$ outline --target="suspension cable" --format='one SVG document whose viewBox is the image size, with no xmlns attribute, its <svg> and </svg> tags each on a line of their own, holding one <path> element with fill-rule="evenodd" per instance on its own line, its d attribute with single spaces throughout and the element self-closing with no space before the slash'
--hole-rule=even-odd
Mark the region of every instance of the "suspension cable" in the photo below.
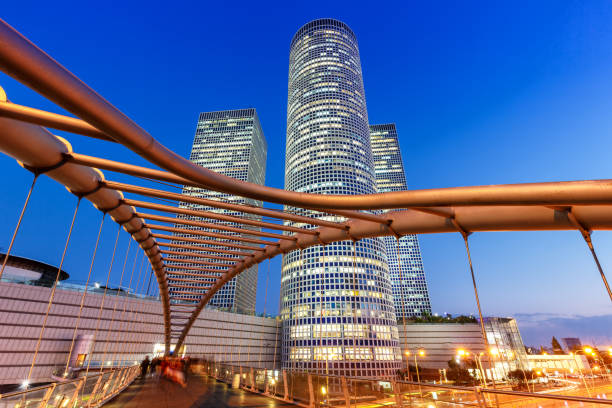
<svg viewBox="0 0 612 408">
<path fill-rule="evenodd" d="M 323 246 L 323 273 L 325 277 L 327 272 L 326 267 L 326 246 Z M 326 361 L 325 367 L 326 373 L 326 375 L 329 375 L 329 364 L 327 360 Z"/>
<path fill-rule="evenodd" d="M 356 278 L 356 268 L 357 270 L 356 261 L 356 241 L 353 241 L 353 295 L 354 299 L 353 312 L 353 320 L 354 318 L 353 325 L 353 360 L 357 360 L 356 357 L 356 348 L 357 326 L 357 317 L 358 299 L 357 295 L 358 291 L 357 279 Z M 355 368 L 355 373 L 352 375 L 357 376 L 357 372 Z"/>
<path fill-rule="evenodd" d="M 114 323 L 117 306 L 121 298 L 120 294 L 123 281 L 123 278 L 131 245 L 132 240 L 128 237 L 128 246 L 125 255 L 123 266 L 121 271 L 117 294 L 115 297 L 110 322 L 108 326 L 109 334 L 113 329 L 113 325 Z M 110 343 L 111 343 L 110 338 L 107 338 L 102 356 L 102 360 L 105 360 Z M 100 367 L 100 373 L 102 370 L 103 366 Z"/>
<path fill-rule="evenodd" d="M 410 370 L 408 360 L 408 350 L 407 335 L 406 314 L 406 310 L 404 302 L 404 297 L 402 291 L 403 287 L 402 266 L 401 262 L 400 241 L 400 237 L 398 236 L 396 237 L 397 249 L 397 254 L 399 274 L 399 282 L 400 280 L 399 288 L 399 292 L 401 307 L 402 318 L 404 329 L 404 344 L 405 350 L 402 354 L 406 356 L 406 367 L 407 373 L 406 373 L 410 378 Z M 400 344 L 400 351 L 401 349 L 401 342 Z M 402 355 L 402 360 L 404 358 Z"/>
<path fill-rule="evenodd" d="M 141 290 L 141 279 L 142 273 L 145 268 L 146 260 L 146 256 L 143 256 L 140 265 L 134 287 L 135 288 L 134 292 L 135 298 L 130 307 L 131 313 L 130 321 L 140 324 L 144 323 L 144 313 L 140 313 L 138 309 L 142 302 L 138 300 L 138 296 L 137 295 L 140 288 Z M 128 340 L 126 342 L 127 356 L 130 356 L 130 359 L 133 360 L 133 356 L 137 353 L 137 337 L 138 331 L 133 329 L 132 336 L 128 336 Z"/>
<path fill-rule="evenodd" d="M 299 268 L 303 274 L 304 268 L 303 253 L 304 251 L 301 247 L 299 250 Z M 294 353 L 294 359 L 291 364 L 293 375 L 294 377 L 296 373 L 297 363 L 297 358 L 299 355 L 299 353 Z M 297 328 L 297 314 L 293 310 L 291 311 L 292 319 L 296 319 L 291 326 Z M 291 399 L 293 399 L 294 393 L 295 378 L 293 378 L 291 386 Z M 315 348 L 313 348 L 312 352 L 313 359 L 315 356 L 314 352 Z M 289 338 L 291 338 L 291 329 L 289 333 Z M 291 354 L 291 350 L 289 350 L 289 357 Z M 296 329 L 296 335 L 298 333 Z"/>
<path fill-rule="evenodd" d="M 152 268 L 151 271 L 149 275 L 147 286 L 147 289 L 145 293 L 145 296 L 148 296 L 149 294 L 150 286 L 152 279 L 153 273 L 154 273 Z"/>
<path fill-rule="evenodd" d="M 35 349 L 31 365 L 26 379 L 26 383 L 29 383 L 37 357 L 46 325 L 52 304 L 53 304 L 54 297 L 59 279 L 60 278 L 63 264 L 74 226 L 79 207 L 81 201 L 81 197 L 78 197 L 68 234 L 56 276 L 48 302 L 47 307 Z"/>
<path fill-rule="evenodd" d="M 470 251 L 468 238 L 469 234 L 462 230 L 460 232 L 464 240 L 465 245 L 469 263 L 470 269 L 474 292 L 478 310 L 482 337 L 485 348 L 485 353 L 489 367 L 491 371 L 491 377 L 493 389 L 496 389 L 495 372 L 494 366 L 488 350 L 489 343 L 486 334 L 483 317 L 475 276 Z M 498 399 L 497 393 L 495 394 L 496 402 Z M 485 380 L 486 383 L 486 377 Z"/>
<path fill-rule="evenodd" d="M 31 185 L 27 195 L 19 217 L 17 224 L 15 228 L 7 251 L 4 258 L 0 272 L 0 279 L 1 279 L 9 257 L 14 243 L 22 221 L 24 215 L 30 199 L 32 192 L 38 177 L 38 174 L 35 174 Z"/>
<path fill-rule="evenodd" d="M 126 293 L 123 304 L 123 309 L 120 316 L 119 321 L 123 321 L 123 330 L 120 332 L 125 333 L 126 339 L 128 336 L 128 321 L 127 317 L 124 321 L 125 314 L 129 300 L 129 294 L 132 287 L 132 283 L 135 269 L 138 258 L 140 254 L 140 251 L 136 250 L 128 284 Z M 119 351 L 118 348 L 114 354 L 113 358 L 119 357 Z M 122 352 L 127 348 L 127 342 L 123 342 Z"/>
<path fill-rule="evenodd" d="M 103 213 L 94 249 L 91 260 L 87 278 L 82 296 L 81 297 L 79 311 L 75 325 L 72 338 L 67 360 L 65 368 L 65 372 L 67 372 L 69 368 L 69 365 L 75 342 L 76 337 L 80 322 L 84 305 L 85 299 L 88 292 L 88 287 L 93 269 L 93 267 L 97 252 L 103 227 L 106 215 L 106 213 Z"/>
<path fill-rule="evenodd" d="M 282 296 L 279 296 L 278 309 L 278 315 L 276 320 L 275 341 L 273 360 L 273 369 L 276 370 L 276 363 L 278 340 L 278 335 L 279 327 L 282 323 L 282 317 L 281 313 L 282 303 Z M 282 371 L 282 363 L 280 369 L 281 373 Z M 279 326 L 279 324 L 279 319 L 281 323 Z M 278 318 L 281 317 L 280 319 Z"/>
<path fill-rule="evenodd" d="M 322 246 L 323 254 L 323 258 L 322 269 L 323 271 L 320 277 L 320 311 L 319 334 L 319 346 L 320 350 L 323 350 L 323 345 L 322 341 L 323 333 L 322 326 L 323 328 L 323 287 L 325 271 L 325 248 L 326 247 Z M 323 362 L 321 361 L 317 365 L 317 370 L 320 374 L 323 370 Z M 327 365 L 327 358 L 324 363 Z"/>
<path fill-rule="evenodd" d="M 269 258 L 268 260 L 268 265 L 266 277 L 264 300 L 263 317 L 265 322 L 266 314 L 267 296 L 268 290 L 268 286 L 270 271 L 270 264 L 271 260 Z M 263 339 L 264 336 L 262 334 L 261 338 L 259 356 L 259 360 L 258 364 L 261 369 L 261 365 L 262 361 L 261 360 L 263 348 L 264 348 Z M 265 327 L 263 324 L 261 328 Z M 264 382 L 265 380 L 265 375 L 264 377 Z"/>
<path fill-rule="evenodd" d="M 84 379 L 86 383 L 88 375 L 90 368 L 91 362 L 94 355 L 97 336 L 100 326 L 100 322 L 108 288 L 110 280 L 111 271 L 113 266 L 121 228 L 121 225 L 118 226 L 115 243 L 114 244 L 110 265 L 107 273 L 106 282 L 99 308 L 97 317 L 96 322 L 96 326 L 93 337 L 90 358 L 89 357 Z M 99 365 L 104 366 L 104 361 L 101 361 Z"/>
</svg>

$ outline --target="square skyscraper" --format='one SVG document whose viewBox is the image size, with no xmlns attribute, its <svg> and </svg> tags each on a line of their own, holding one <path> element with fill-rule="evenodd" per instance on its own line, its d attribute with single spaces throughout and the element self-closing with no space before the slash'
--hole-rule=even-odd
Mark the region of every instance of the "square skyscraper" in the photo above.
<svg viewBox="0 0 612 408">
<path fill-rule="evenodd" d="M 263 185 L 265 180 L 267 145 L 255 108 L 200 113 L 190 157 L 191 161 L 198 165 L 233 178 Z M 242 312 L 254 312 L 255 307 L 258 266 L 255 265 L 233 279 L 215 294 L 208 305 L 213 307 Z M 261 201 L 184 185 L 182 193 L 189 196 L 246 205 L 261 206 Z M 210 244 L 199 244 L 191 242 L 189 246 L 197 246 L 208 249 L 215 248 L 227 252 L 218 254 L 218 259 L 207 259 L 212 264 L 206 268 L 225 272 L 229 260 L 236 257 L 227 247 Z M 182 208 L 240 217 L 245 217 L 244 213 L 192 203 L 181 203 Z M 196 217 L 180 215 L 180 219 L 188 219 L 244 229 L 260 230 L 260 228 L 219 220 L 203 220 Z M 217 230 L 181 225 L 176 226 L 185 230 L 196 230 L 218 234 Z M 214 282 L 215 278 L 197 278 L 203 288 Z M 226 243 L 231 242 L 221 237 L 206 237 L 207 241 Z M 247 234 L 228 231 L 222 231 L 223 235 L 251 237 Z M 186 231 L 185 233 L 174 233 L 175 237 L 194 237 Z M 257 216 L 249 215 L 250 218 L 261 220 Z M 181 255 L 175 255 L 173 259 L 181 259 Z M 243 243 L 252 246 L 256 244 Z M 178 252 L 187 252 L 179 249 Z"/>
<path fill-rule="evenodd" d="M 396 314 L 398 319 L 416 317 L 431 312 L 431 306 L 418 239 L 416 235 L 412 234 L 403 237 L 398 241 L 395 237 L 389 236 L 381 238 L 385 242 Z M 400 149 L 398 135 L 395 124 L 380 124 L 378 125 L 370 125 L 370 138 L 376 178 L 377 190 L 381 193 L 407 190 L 406 176 Z"/>
</svg>

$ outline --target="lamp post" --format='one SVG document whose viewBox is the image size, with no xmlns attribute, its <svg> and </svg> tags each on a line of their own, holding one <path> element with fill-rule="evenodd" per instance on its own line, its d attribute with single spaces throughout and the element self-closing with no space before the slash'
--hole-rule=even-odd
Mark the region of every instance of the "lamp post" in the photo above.
<svg viewBox="0 0 612 408">
<path fill-rule="evenodd" d="M 519 364 L 518 365 L 520 369 L 524 376 L 524 378 L 528 391 L 530 391 L 529 387 L 529 383 L 523 365 L 521 358 L 511 351 L 508 351 L 507 356 L 510 358 L 512 358 L 516 356 L 516 360 L 517 360 Z"/>
<path fill-rule="evenodd" d="M 534 374 L 538 377 L 542 375 L 542 371 L 540 370 L 536 370 L 534 373 L 533 370 L 531 374 L 532 380 L 532 382 L 534 378 Z M 534 390 L 535 393 L 535 384 L 533 388 Z"/>
<path fill-rule="evenodd" d="M 576 358 L 576 354 L 582 350 L 578 350 L 574 353 L 575 352 L 570 352 L 570 354 L 573 358 L 576 365 L 579 371 L 580 376 L 582 380 L 586 390 L 589 397 L 591 397 L 591 393 L 588 386 L 586 381 L 582 372 L 581 365 L 579 365 L 578 361 Z"/>
<path fill-rule="evenodd" d="M 419 353 L 415 352 L 414 357 L 415 361 L 415 365 L 417 378 L 417 382 L 421 383 L 420 382 L 420 380 L 418 366 L 417 355 L 421 357 L 425 357 L 425 350 L 423 349 L 419 349 L 418 352 Z"/>
<path fill-rule="evenodd" d="M 412 378 L 409 366 L 409 361 L 410 351 L 405 349 L 404 354 L 406 357 L 406 369 L 408 376 L 409 381 L 412 381 Z"/>
<path fill-rule="evenodd" d="M 477 368 L 480 372 L 480 381 L 483 388 L 485 387 L 484 378 L 484 371 L 480 357 L 483 353 L 480 353 L 480 355 L 476 353 L 472 353 L 472 355 L 474 355 L 477 366 Z M 458 359 L 460 359 L 465 356 L 466 358 L 470 355 L 469 351 L 465 349 L 458 349 L 456 355 Z"/>
<path fill-rule="evenodd" d="M 425 350 L 423 349 L 419 349 L 417 353 L 416 351 L 414 356 L 415 360 L 415 364 L 417 379 L 417 381 L 419 385 L 419 392 L 421 399 L 422 397 L 422 392 L 421 388 L 419 372 L 418 367 L 417 355 L 421 357 L 425 357 Z"/>
<path fill-rule="evenodd" d="M 594 349 L 590 347 L 586 347 L 583 349 L 583 353 L 591 355 L 595 361 L 599 360 L 599 362 L 603 368 L 602 372 L 606 374 L 609 379 L 610 377 L 610 373 L 609 375 L 607 365 L 605 362 L 602 358 L 599 353 L 596 353 Z M 612 355 L 612 348 L 608 348 L 608 353 L 611 357 Z M 596 371 L 599 371 L 599 367 L 595 366 Z M 591 369 L 591 373 L 593 377 L 593 369 Z"/>
<path fill-rule="evenodd" d="M 416 369 L 417 381 L 419 385 L 419 393 L 422 398 L 422 394 L 420 382 L 420 377 L 418 367 L 418 361 L 417 357 L 425 357 L 426 353 L 424 348 L 420 348 L 416 350 L 415 350 L 414 354 L 415 368 Z M 405 353 L 407 365 L 407 369 L 410 377 L 410 381 L 413 381 L 412 380 L 408 363 L 408 357 L 411 355 L 410 350 L 405 350 L 404 355 Z"/>
</svg>

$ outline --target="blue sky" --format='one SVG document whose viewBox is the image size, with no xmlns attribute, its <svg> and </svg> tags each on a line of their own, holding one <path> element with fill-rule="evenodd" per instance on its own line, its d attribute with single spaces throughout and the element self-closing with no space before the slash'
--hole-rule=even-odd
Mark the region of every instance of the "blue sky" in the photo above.
<svg viewBox="0 0 612 408">
<path fill-rule="evenodd" d="M 612 112 L 612 3 L 607 1 L 523 2 L 474 1 L 422 2 L 278 2 L 121 2 L 91 3 L 22 1 L 3 4 L 1 17 L 86 82 L 172 150 L 188 156 L 199 111 L 256 107 L 269 145 L 267 185 L 283 187 L 289 41 L 299 27 L 314 18 L 333 17 L 347 22 L 359 40 L 370 123 L 397 123 L 409 186 L 414 189 L 471 185 L 609 178 L 612 171 L 611 148 Z M 611 314 L 610 303 L 587 249 L 578 232 L 480 233 L 471 236 L 473 257 L 484 311 L 486 315 L 547 314 L 591 316 Z M 476 313 L 467 261 L 459 234 L 420 236 L 434 312 Z M 41 179 L 14 253 L 57 264 L 75 201 L 59 184 Z M 0 206 L 0 247 L 6 248 L 31 176 L 6 157 L 0 155 L 0 171 L 4 176 Z M 64 267 L 76 280 L 84 279 L 100 216 L 88 204 L 82 209 Z M 121 147 L 70 135 L 75 151 L 147 165 L 143 160 Z M 0 82 L 13 102 L 59 112 L 63 111 L 1 73 Z M 107 225 L 94 277 L 100 281 L 107 271 L 115 226 Z M 612 270 L 612 235 L 597 231 L 593 238 L 605 269 Z M 267 311 L 276 312 L 281 259 L 272 262 Z M 266 265 L 259 278 L 258 311 L 262 311 Z M 120 248 L 126 249 L 127 237 L 123 235 Z"/>
</svg>

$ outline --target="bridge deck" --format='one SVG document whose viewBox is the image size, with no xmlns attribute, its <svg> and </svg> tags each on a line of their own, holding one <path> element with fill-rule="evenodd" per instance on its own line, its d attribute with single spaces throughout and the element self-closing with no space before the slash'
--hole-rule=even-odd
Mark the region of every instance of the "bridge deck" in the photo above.
<svg viewBox="0 0 612 408">
<path fill-rule="evenodd" d="M 128 407 L 133 408 L 148 408 L 152 407 L 169 408 L 196 408 L 231 407 L 268 407 L 272 408 L 281 407 L 295 407 L 289 404 L 270 398 L 240 390 L 232 389 L 228 385 L 206 377 L 192 375 L 187 380 L 187 387 L 183 388 L 179 385 L 164 379 L 147 378 L 146 380 L 136 379 L 134 383 L 113 400 L 104 406 L 110 408 Z"/>
</svg>

